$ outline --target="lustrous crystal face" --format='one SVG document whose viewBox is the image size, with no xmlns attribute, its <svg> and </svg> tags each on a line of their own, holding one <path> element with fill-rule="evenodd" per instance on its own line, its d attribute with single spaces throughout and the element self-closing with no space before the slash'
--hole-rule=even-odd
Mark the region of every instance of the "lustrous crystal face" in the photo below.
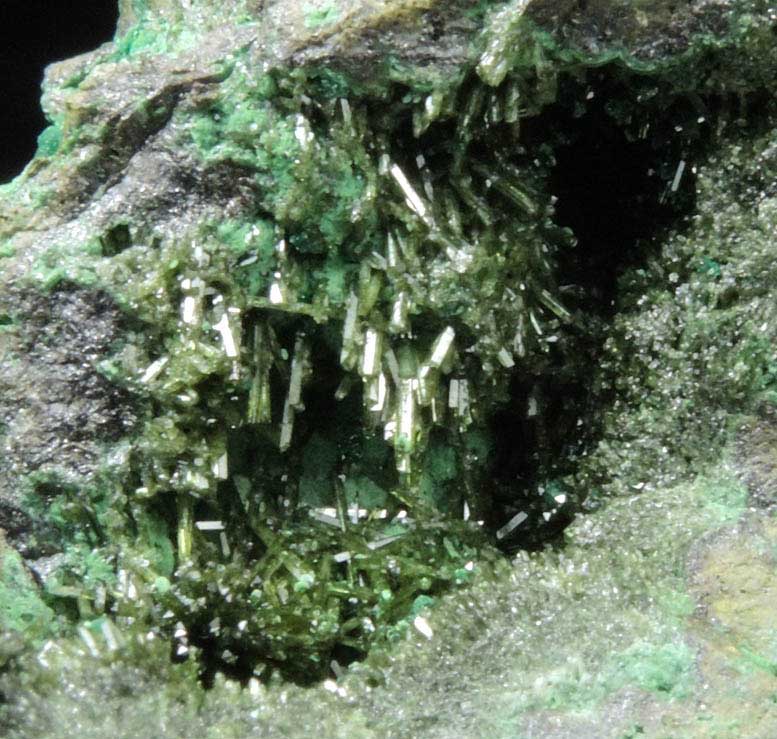
<svg viewBox="0 0 777 739">
<path fill-rule="evenodd" d="M 99 292 L 122 317 L 101 344 L 96 368 L 137 418 L 130 433 L 104 450 L 104 463 L 87 486 L 51 470 L 28 478 L 31 494 L 72 549 L 46 587 L 96 630 L 105 612 L 170 639 L 177 659 L 202 648 L 209 668 L 266 678 L 274 669 L 303 682 L 399 638 L 409 624 L 428 639 L 433 633 L 422 612 L 433 596 L 468 582 L 494 554 L 490 545 L 536 547 L 560 533 L 582 501 L 608 483 L 608 458 L 619 459 L 635 431 L 623 408 L 639 404 L 637 375 L 654 378 L 657 359 L 633 369 L 629 349 L 644 334 L 628 328 L 633 294 L 656 271 L 654 238 L 682 228 L 695 203 L 695 159 L 707 154 L 715 141 L 713 122 L 726 129 L 730 89 L 764 90 L 754 66 L 724 74 L 727 47 L 694 46 L 681 57 L 592 50 L 563 46 L 528 15 L 529 2 L 517 1 L 467 14 L 470 25 L 484 24 L 468 55 L 441 74 L 390 59 L 368 74 L 343 60 L 279 64 L 253 50 L 245 19 L 236 28 L 246 44 L 202 48 L 210 65 L 192 72 L 192 37 L 141 22 L 89 69 L 69 77 L 53 94 L 65 111 L 42 140 L 37 167 L 59 156 L 72 167 L 83 212 L 37 246 L 18 278 L 26 289 L 59 305 L 70 292 Z M 140 104 L 126 108 L 125 94 L 83 104 L 99 78 L 136 63 L 144 83 Z M 322 45 L 341 21 L 337 8 L 319 5 L 299 22 Z M 27 200 L 45 204 L 65 195 L 44 189 L 24 193 Z M 123 111 L 99 125 L 90 118 L 102 104 Z M 173 60 L 159 73 L 148 68 L 168 55 Z"/>
</svg>

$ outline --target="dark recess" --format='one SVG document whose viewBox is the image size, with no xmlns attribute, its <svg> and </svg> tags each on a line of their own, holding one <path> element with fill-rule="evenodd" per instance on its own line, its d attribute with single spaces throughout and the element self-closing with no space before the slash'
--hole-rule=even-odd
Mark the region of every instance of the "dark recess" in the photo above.
<svg viewBox="0 0 777 739">
<path fill-rule="evenodd" d="M 683 96 L 666 95 L 666 106 L 641 107 L 634 99 L 641 86 L 661 84 L 639 76 L 625 79 L 619 70 L 603 68 L 582 81 L 562 79 L 559 101 L 525 123 L 520 139 L 530 152 L 545 144 L 553 147 L 556 164 L 551 173 L 550 190 L 557 198 L 554 221 L 574 232 L 577 245 L 558 254 L 558 276 L 567 305 L 577 316 L 560 343 L 549 351 L 546 365 L 536 374 L 516 372 L 510 385 L 511 402 L 491 419 L 497 445 L 493 469 L 493 528 L 497 528 L 518 511 L 527 511 L 530 521 L 500 544 L 506 549 L 540 548 L 553 540 L 572 520 L 576 507 L 568 502 L 546 523 L 541 514 L 555 494 L 566 493 L 564 479 L 575 474 L 578 460 L 595 442 L 601 432 L 601 418 L 609 400 L 606 392 L 593 391 L 607 328 L 617 310 L 619 280 L 624 273 L 645 263 L 657 250 L 661 234 L 672 228 L 682 228 L 695 205 L 695 179 L 691 168 L 709 132 L 686 125 L 699 118 Z M 670 188 L 680 161 L 687 160 L 685 173 L 675 192 Z M 530 402 L 538 404 L 539 414 L 530 417 L 527 412 Z M 688 132 L 678 136 L 677 125 Z"/>
<path fill-rule="evenodd" d="M 5 183 L 20 173 L 35 153 L 37 137 L 47 125 L 40 106 L 41 86 L 44 68 L 50 64 L 96 48 L 113 37 L 118 17 L 118 0 L 4 0 L 0 5 L 0 28 L 4 29 L 5 36 L 0 47 L 0 95 L 3 102 L 0 129 L 0 183 Z"/>
<path fill-rule="evenodd" d="M 654 249 L 655 237 L 667 229 L 681 226 L 683 217 L 692 211 L 695 204 L 695 179 L 691 166 L 707 131 L 692 130 L 683 136 L 674 131 L 676 124 L 685 130 L 687 120 L 697 118 L 681 98 L 662 111 L 644 111 L 640 117 L 637 104 L 635 118 L 648 129 L 643 138 L 637 131 L 639 123 L 624 126 L 610 111 L 612 98 L 628 100 L 629 94 L 622 84 L 608 83 L 606 78 L 597 81 L 600 86 L 582 115 L 572 115 L 556 106 L 539 117 L 538 126 L 549 125 L 555 117 L 557 128 L 566 129 L 566 135 L 555 151 L 557 163 L 552 175 L 551 190 L 558 198 L 555 221 L 573 231 L 577 239 L 577 248 L 560 256 L 559 278 L 586 288 L 586 307 L 607 316 L 614 314 L 617 283 L 620 275 L 643 262 Z M 675 192 L 670 188 L 680 160 L 686 160 L 686 167 Z"/>
</svg>

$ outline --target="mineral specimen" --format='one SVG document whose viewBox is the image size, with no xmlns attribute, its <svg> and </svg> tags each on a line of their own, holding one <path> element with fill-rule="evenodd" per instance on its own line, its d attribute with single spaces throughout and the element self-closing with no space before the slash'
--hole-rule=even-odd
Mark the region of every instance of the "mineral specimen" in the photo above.
<svg viewBox="0 0 777 739">
<path fill-rule="evenodd" d="M 774 322 L 747 317 L 769 282 L 765 251 L 728 241 L 715 229 L 742 230 L 741 214 L 717 223 L 733 196 L 699 173 L 700 162 L 713 167 L 721 145 L 745 147 L 770 127 L 775 56 L 773 11 L 762 2 L 542 2 L 270 2 L 125 2 L 115 42 L 49 69 L 43 103 L 51 122 L 27 171 L 3 189 L 0 216 L 0 432 L 6 452 L 0 464 L 0 515 L 7 540 L 41 582 L 42 602 L 15 552 L 5 555 L 1 584 L 18 582 L 19 604 L 0 613 L 21 654 L 58 635 L 65 655 L 80 640 L 94 655 L 141 654 L 161 642 L 208 683 L 218 671 L 249 681 L 279 674 L 302 683 L 322 678 L 372 649 L 376 664 L 412 625 L 428 641 L 438 637 L 423 613 L 436 596 L 503 568 L 493 545 L 536 547 L 559 533 L 582 504 L 593 508 L 624 479 L 692 472 L 702 449 L 725 440 L 717 427 L 735 405 L 747 410 L 774 381 L 767 336 Z M 617 168 L 610 191 L 579 173 L 603 159 Z M 580 208 L 591 188 L 602 194 L 593 211 Z M 625 161 L 607 160 L 601 142 L 608 142 Z M 735 170 L 739 148 L 726 151 L 727 167 Z M 598 220 L 636 224 L 618 231 Z"/>
</svg>

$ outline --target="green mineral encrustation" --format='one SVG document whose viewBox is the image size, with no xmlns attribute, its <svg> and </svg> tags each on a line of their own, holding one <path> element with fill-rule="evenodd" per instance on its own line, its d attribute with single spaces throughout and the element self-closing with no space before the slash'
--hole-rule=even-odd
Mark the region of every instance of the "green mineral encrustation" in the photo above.
<svg viewBox="0 0 777 739">
<path fill-rule="evenodd" d="M 683 229 L 703 229 L 713 214 L 695 211 L 697 163 L 714 160 L 716 148 L 772 119 L 771 87 L 777 67 L 773 12 L 760 0 L 694 3 L 539 0 L 484 1 L 194 2 L 125 0 L 115 42 L 49 69 L 43 98 L 51 126 L 40 136 L 38 153 L 23 174 L 0 190 L 0 382 L 0 433 L 9 452 L 0 464 L 0 519 L 8 538 L 43 581 L 40 604 L 22 587 L 18 613 L 30 612 L 29 649 L 48 636 L 77 634 L 92 652 L 117 652 L 142 634 L 166 640 L 177 662 L 199 654 L 206 682 L 217 669 L 241 677 L 318 679 L 377 645 L 388 652 L 410 623 L 425 634 L 422 613 L 434 597 L 500 567 L 494 544 L 535 547 L 561 530 L 584 501 L 598 502 L 641 431 L 657 444 L 633 464 L 674 465 L 661 449 L 679 449 L 688 469 L 709 438 L 700 428 L 710 419 L 695 404 L 719 402 L 678 383 L 635 420 L 643 389 L 666 367 L 650 352 L 704 353 L 703 326 L 694 335 L 631 328 L 640 304 L 629 296 L 702 280 L 723 308 L 742 299 L 742 287 L 721 288 L 731 268 L 713 246 L 686 256 Z M 578 145 L 591 119 L 640 156 L 645 190 L 616 197 L 625 211 L 655 212 L 657 224 L 627 243 L 590 245 L 557 217 L 560 153 Z M 743 357 L 743 368 L 715 365 L 721 404 L 748 404 L 775 380 Z M 669 409 L 698 435 L 683 448 L 676 426 L 660 426 Z M 679 256 L 656 256 L 655 235 L 673 232 Z M 751 334 L 752 352 L 769 353 Z"/>
</svg>

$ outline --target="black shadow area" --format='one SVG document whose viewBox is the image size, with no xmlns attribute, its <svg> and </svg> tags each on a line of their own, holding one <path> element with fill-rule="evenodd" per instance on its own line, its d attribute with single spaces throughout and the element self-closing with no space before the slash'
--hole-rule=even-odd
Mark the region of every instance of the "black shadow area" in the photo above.
<svg viewBox="0 0 777 739">
<path fill-rule="evenodd" d="M 50 64 L 96 48 L 113 37 L 118 19 L 118 0 L 3 0 L 0 4 L 0 28 L 4 32 L 0 46 L 0 183 L 5 183 L 17 175 L 34 155 L 38 136 L 47 125 L 40 106 L 41 84 L 45 67 Z"/>
</svg>

